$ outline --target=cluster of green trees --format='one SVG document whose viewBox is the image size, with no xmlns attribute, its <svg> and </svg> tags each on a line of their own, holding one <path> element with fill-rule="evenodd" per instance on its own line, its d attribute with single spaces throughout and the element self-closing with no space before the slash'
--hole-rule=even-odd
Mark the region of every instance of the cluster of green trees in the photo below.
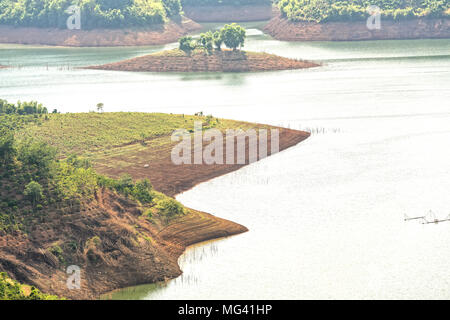
<svg viewBox="0 0 450 320">
<path fill-rule="evenodd" d="M 107 28 L 118 28 L 125 27 L 146 26 L 154 24 L 160 24 L 166 22 L 169 18 L 180 15 L 181 11 L 181 4 L 180 0 L 0 0 L 0 24 L 19 26 L 48 27 L 65 28 L 67 19 L 71 14 L 65 11 L 72 5 L 78 5 L 80 9 L 82 29 Z"/>
<path fill-rule="evenodd" d="M 6 273 L 0 273 L 0 300 L 55 300 L 59 299 L 58 297 L 44 294 L 34 287 L 27 288 L 16 281 L 9 278 Z"/>
<path fill-rule="evenodd" d="M 185 6 L 219 6 L 224 5 L 231 6 L 254 5 L 270 5 L 272 4 L 272 0 L 182 0 L 182 5 Z"/>
<path fill-rule="evenodd" d="M 9 103 L 5 100 L 0 99 L 0 114 L 17 114 L 21 115 L 42 114 L 48 114 L 48 109 L 41 104 L 35 101 L 27 102 L 20 102 L 20 101 L 16 104 Z M 57 111 L 56 109 L 52 112 L 56 113 Z"/>
<path fill-rule="evenodd" d="M 189 54 L 196 49 L 201 49 L 206 51 L 211 55 L 214 49 L 220 51 L 224 43 L 226 47 L 235 50 L 244 46 L 246 37 L 246 30 L 238 24 L 234 23 L 232 24 L 227 24 L 221 29 L 214 32 L 210 31 L 200 34 L 200 37 L 196 40 L 189 36 L 182 37 L 179 41 L 179 49 Z"/>
<path fill-rule="evenodd" d="M 279 0 L 278 5 L 282 14 L 286 18 L 292 21 L 304 21 L 321 23 L 321 22 L 344 21 L 353 21 L 364 20 L 368 18 L 367 8 L 374 5 L 380 7 L 383 19 L 396 20 L 426 17 L 433 18 L 450 17 L 450 0 Z"/>
</svg>

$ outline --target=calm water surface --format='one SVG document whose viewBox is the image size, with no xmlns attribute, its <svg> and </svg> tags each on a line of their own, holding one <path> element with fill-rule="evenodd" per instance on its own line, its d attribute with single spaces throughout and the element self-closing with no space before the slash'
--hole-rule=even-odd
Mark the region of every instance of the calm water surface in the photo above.
<svg viewBox="0 0 450 320">
<path fill-rule="evenodd" d="M 288 43 L 274 40 L 255 29 L 251 29 L 247 50 L 264 51 L 294 58 L 312 59 L 323 63 L 324 67 L 307 70 L 243 74 L 165 74 L 89 71 L 75 67 L 115 61 L 161 50 L 175 45 L 134 48 L 56 48 L 0 45 L 0 63 L 17 67 L 0 71 L 0 97 L 12 101 L 33 99 L 64 112 L 87 112 L 103 101 L 106 111 L 136 111 L 178 113 L 194 113 L 200 111 L 220 117 L 266 123 L 313 131 L 312 137 L 300 145 L 241 170 L 200 185 L 178 197 L 184 204 L 246 225 L 251 231 L 244 235 L 191 247 L 180 259 L 184 275 L 168 283 L 136 287 L 120 291 L 113 296 L 119 299 L 261 299 L 410 298 L 450 298 L 450 223 L 424 226 L 417 222 L 404 223 L 404 215 L 422 216 L 432 209 L 440 219 L 450 215 L 450 40 Z"/>
</svg>

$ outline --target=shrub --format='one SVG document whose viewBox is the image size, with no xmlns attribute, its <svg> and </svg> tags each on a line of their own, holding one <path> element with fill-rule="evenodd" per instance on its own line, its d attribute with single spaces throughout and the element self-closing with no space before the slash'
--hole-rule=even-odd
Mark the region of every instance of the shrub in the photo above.
<svg viewBox="0 0 450 320">
<path fill-rule="evenodd" d="M 180 203 L 174 199 L 168 198 L 162 200 L 158 202 L 156 207 L 161 215 L 165 216 L 169 218 L 175 217 L 175 216 L 184 214 L 185 210 L 181 203 Z"/>
</svg>

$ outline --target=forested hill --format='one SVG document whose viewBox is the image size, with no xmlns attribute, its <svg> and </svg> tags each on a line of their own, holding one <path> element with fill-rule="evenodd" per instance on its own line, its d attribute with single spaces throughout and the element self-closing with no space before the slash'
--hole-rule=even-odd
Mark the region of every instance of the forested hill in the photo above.
<svg viewBox="0 0 450 320">
<path fill-rule="evenodd" d="M 325 22 L 344 21 L 353 21 L 364 20 L 368 18 L 367 8 L 370 6 L 378 6 L 381 10 L 382 18 L 392 20 L 398 20 L 416 18 L 450 18 L 450 0 L 281 0 L 277 3 L 283 16 L 291 21 Z"/>
<path fill-rule="evenodd" d="M 66 28 L 66 22 L 70 14 L 65 12 L 71 5 L 76 4 L 80 7 L 82 26 L 83 29 L 132 27 L 145 26 L 164 23 L 174 16 L 178 16 L 181 11 L 181 5 L 180 0 L 81 0 L 77 1 L 71 0 L 0 0 L 0 24 L 7 25 L 31 27 L 41 27 Z"/>
</svg>

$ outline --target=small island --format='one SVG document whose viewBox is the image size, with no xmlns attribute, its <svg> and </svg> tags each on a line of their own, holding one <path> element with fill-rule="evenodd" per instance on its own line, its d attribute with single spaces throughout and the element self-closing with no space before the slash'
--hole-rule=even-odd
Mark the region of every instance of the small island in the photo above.
<svg viewBox="0 0 450 320">
<path fill-rule="evenodd" d="M 187 36 L 183 37 L 179 40 L 179 48 L 152 54 L 127 60 L 103 65 L 86 67 L 90 69 L 142 72 L 251 72 L 264 71 L 287 70 L 310 68 L 319 66 L 319 64 L 313 62 L 287 58 L 271 54 L 260 52 L 250 52 L 241 50 L 245 43 L 246 33 L 245 29 L 234 23 L 226 26 L 220 30 L 214 32 L 210 31 L 201 34 L 199 38 L 195 40 L 191 37 Z M 224 43 L 227 49 L 221 49 Z"/>
</svg>

